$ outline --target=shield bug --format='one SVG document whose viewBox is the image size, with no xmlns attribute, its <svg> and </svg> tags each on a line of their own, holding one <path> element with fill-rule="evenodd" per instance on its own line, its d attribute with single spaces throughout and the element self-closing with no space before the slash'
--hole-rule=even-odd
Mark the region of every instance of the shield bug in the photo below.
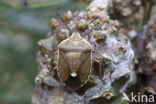
<svg viewBox="0 0 156 104">
<path fill-rule="evenodd" d="M 68 89 L 72 90 L 76 90 L 82 86 L 87 80 L 89 76 L 91 71 L 92 59 L 92 45 L 84 39 L 82 38 L 78 32 L 73 32 L 75 33 L 72 33 L 71 37 L 66 39 L 59 44 L 58 49 L 59 49 L 58 52 L 58 73 L 61 80 Z"/>
<path fill-rule="evenodd" d="M 67 88 L 72 91 L 76 91 L 77 89 L 81 87 L 87 82 L 90 75 L 92 65 L 92 61 L 94 61 L 94 59 L 92 59 L 92 52 L 94 51 L 101 55 L 100 53 L 95 50 L 93 50 L 92 45 L 86 40 L 82 38 L 79 32 L 72 32 L 69 27 L 65 24 L 64 24 L 68 30 L 69 30 L 70 34 L 73 34 L 69 37 L 70 36 L 67 36 L 68 38 L 59 43 L 58 48 L 58 60 L 57 65 L 58 63 L 57 70 L 58 74 L 60 79 Z M 93 19 L 89 24 L 98 18 L 99 17 L 97 17 Z M 57 14 L 61 19 L 63 23 L 64 23 L 63 19 L 61 18 L 59 14 Z M 100 77 L 101 75 L 101 66 L 100 68 Z"/>
</svg>

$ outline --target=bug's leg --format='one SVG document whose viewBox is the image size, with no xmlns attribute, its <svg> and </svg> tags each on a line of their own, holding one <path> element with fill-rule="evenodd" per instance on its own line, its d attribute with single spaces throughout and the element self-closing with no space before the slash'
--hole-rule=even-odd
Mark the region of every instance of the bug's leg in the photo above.
<svg viewBox="0 0 156 104">
<path fill-rule="evenodd" d="M 57 54 L 58 56 L 58 51 L 56 51 L 52 56 L 50 61 L 49 64 L 50 64 L 52 69 L 55 70 L 57 69 L 57 56 L 58 58 Z"/>
<path fill-rule="evenodd" d="M 111 62 L 116 63 L 114 64 L 118 63 L 114 61 L 113 57 L 111 57 L 111 58 L 106 55 L 107 54 L 102 54 L 98 51 L 97 50 L 93 50 L 93 52 L 94 52 L 101 56 L 105 61 L 106 63 L 107 61 L 107 64 Z"/>
<path fill-rule="evenodd" d="M 102 79 L 102 70 L 100 61 L 96 59 L 91 59 L 96 63 L 98 63 L 99 67 L 98 72 L 99 78 Z"/>
</svg>

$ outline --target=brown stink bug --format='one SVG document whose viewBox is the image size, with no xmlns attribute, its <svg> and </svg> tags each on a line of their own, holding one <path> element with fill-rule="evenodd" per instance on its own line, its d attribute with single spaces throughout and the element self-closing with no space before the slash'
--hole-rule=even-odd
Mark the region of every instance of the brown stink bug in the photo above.
<svg viewBox="0 0 156 104">
<path fill-rule="evenodd" d="M 77 32 L 73 32 L 75 33 L 72 33 L 71 37 L 66 39 L 59 44 L 58 49 L 59 47 L 58 54 L 58 73 L 60 78 L 65 85 L 65 86 L 71 90 L 75 90 L 81 87 L 87 80 L 89 76 L 91 71 L 92 59 L 92 48 L 91 44 L 81 37 L 79 33 Z"/>
<path fill-rule="evenodd" d="M 65 24 L 64 24 L 69 31 L 71 35 L 70 37 L 67 35 L 68 38 L 62 41 L 58 46 L 58 60 L 57 65 L 58 63 L 57 70 L 58 74 L 60 79 L 67 88 L 72 91 L 76 91 L 77 89 L 81 87 L 87 82 L 90 75 L 90 73 L 92 69 L 92 61 L 97 61 L 95 62 L 99 63 L 99 75 L 101 79 L 101 68 L 100 64 L 98 60 L 94 60 L 92 57 L 92 53 L 93 51 L 97 53 L 103 57 L 103 55 L 99 54 L 101 53 L 93 49 L 91 44 L 86 40 L 82 38 L 79 32 L 72 32 L 69 27 Z M 89 21 L 89 24 L 98 18 L 99 17 L 95 17 L 90 23 Z M 57 14 L 61 19 L 63 23 L 64 23 L 63 19 Z"/>
</svg>

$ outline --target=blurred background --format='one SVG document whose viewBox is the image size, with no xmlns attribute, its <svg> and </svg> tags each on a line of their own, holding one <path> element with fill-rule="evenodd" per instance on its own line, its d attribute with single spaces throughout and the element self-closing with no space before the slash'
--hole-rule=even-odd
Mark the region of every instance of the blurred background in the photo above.
<svg viewBox="0 0 156 104">
<path fill-rule="evenodd" d="M 45 38 L 45 36 L 50 30 L 50 22 L 52 17 L 57 18 L 56 13 L 62 14 L 66 12 L 65 11 L 69 10 L 73 11 L 85 9 L 88 4 L 88 0 L 0 0 L 0 104 L 31 104 L 31 97 L 35 86 L 34 81 L 36 74 L 37 76 L 38 68 L 36 61 L 36 54 L 39 49 L 37 45 L 38 40 Z M 145 3 L 149 0 L 132 0 L 135 1 L 142 1 L 143 6 L 137 2 L 135 3 L 139 6 L 134 6 L 127 2 L 127 6 L 125 1 L 130 1 L 128 0 L 123 1 L 121 0 L 117 0 L 122 2 L 118 4 L 114 4 L 115 10 L 111 8 L 109 12 L 112 19 L 117 19 L 121 21 L 121 23 L 126 24 L 126 28 L 125 32 L 126 34 L 131 33 L 129 37 L 132 42 L 136 40 L 138 34 L 141 34 L 143 28 L 150 18 L 156 16 L 156 7 L 153 2 Z M 142 78 L 142 75 L 146 76 L 146 70 L 144 66 L 143 67 L 143 62 L 139 62 L 141 63 L 136 68 L 136 72 L 139 71 L 138 77 L 141 72 L 141 77 L 144 84 L 144 79 L 147 79 L 147 76 Z M 156 88 L 156 74 L 153 74 L 153 71 L 147 74 L 150 75 L 152 74 L 155 79 L 150 83 L 154 84 L 154 88 Z M 149 60 L 143 61 L 150 66 L 152 64 L 148 64 Z M 152 68 L 156 70 L 155 58 L 154 60 L 154 68 Z M 141 65 L 145 70 L 139 70 Z M 128 15 L 126 14 L 130 11 L 131 14 Z M 153 33 L 155 37 L 155 32 L 153 32 Z M 148 66 L 147 69 L 151 69 Z M 143 85 L 140 82 L 139 85 Z M 135 44 L 133 44 L 135 49 Z M 142 60 L 142 57 L 139 59 Z M 123 10 L 123 12 L 119 12 Z M 148 81 L 152 79 L 146 80 Z M 149 1 L 155 1 L 151 0 Z M 153 29 L 156 30 L 156 28 Z"/>
<path fill-rule="evenodd" d="M 46 33 L 48 33 L 50 29 L 50 23 L 51 17 L 56 17 L 57 19 L 56 12 L 57 12 L 61 14 L 70 9 L 70 10 L 74 11 L 79 9 L 83 9 L 85 8 L 87 4 L 86 4 L 80 0 L 0 0 L 0 104 L 31 104 L 31 98 L 35 84 L 34 83 L 35 76 L 37 75 L 38 69 L 36 61 L 36 54 L 39 49 L 37 45 L 37 41 L 45 37 Z"/>
</svg>

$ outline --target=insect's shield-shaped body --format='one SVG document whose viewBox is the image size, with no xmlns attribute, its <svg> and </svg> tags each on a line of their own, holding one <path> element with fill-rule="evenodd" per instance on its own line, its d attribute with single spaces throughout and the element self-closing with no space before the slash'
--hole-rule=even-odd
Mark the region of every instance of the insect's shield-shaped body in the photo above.
<svg viewBox="0 0 156 104">
<path fill-rule="evenodd" d="M 92 47 L 90 43 L 81 37 L 79 33 L 77 32 L 73 32 L 75 33 L 72 33 L 71 37 L 66 39 L 59 44 L 58 49 L 59 56 L 58 57 L 58 74 L 61 80 L 66 87 L 71 90 L 74 91 L 81 87 L 87 80 L 89 76 L 91 71 L 92 59 Z"/>
</svg>

